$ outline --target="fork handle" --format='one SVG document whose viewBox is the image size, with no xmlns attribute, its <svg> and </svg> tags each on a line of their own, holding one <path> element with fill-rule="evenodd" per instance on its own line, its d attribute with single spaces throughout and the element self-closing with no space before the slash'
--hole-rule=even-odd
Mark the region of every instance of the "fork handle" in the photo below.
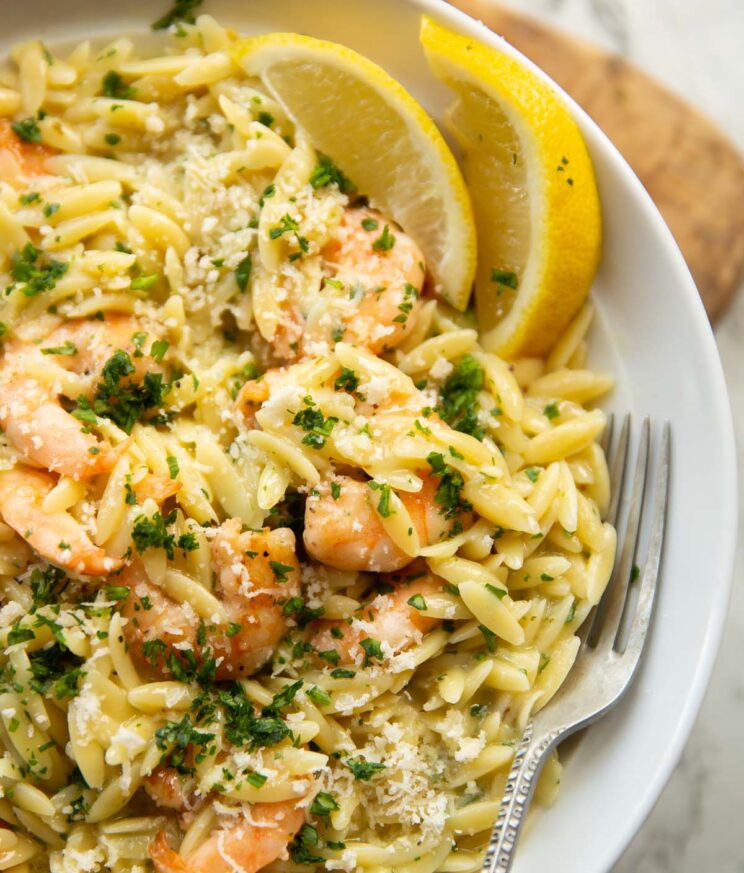
<svg viewBox="0 0 744 873">
<path fill-rule="evenodd" d="M 554 748 L 563 731 L 553 731 L 534 742 L 534 725 L 531 721 L 525 730 L 523 737 L 516 749 L 497 820 L 483 866 L 483 873 L 509 873 L 512 866 L 521 829 L 543 765 L 548 754 Z"/>
</svg>

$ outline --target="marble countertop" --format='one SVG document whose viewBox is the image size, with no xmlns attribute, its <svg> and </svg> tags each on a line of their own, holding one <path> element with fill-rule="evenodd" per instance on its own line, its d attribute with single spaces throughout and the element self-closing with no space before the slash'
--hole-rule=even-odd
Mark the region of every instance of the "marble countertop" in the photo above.
<svg viewBox="0 0 744 873">
<path fill-rule="evenodd" d="M 741 667 L 744 644 L 744 586 L 736 583 L 722 644 L 704 704 L 682 759 L 652 813 L 611 873 L 744 873 L 744 839 L 736 823 L 744 806 L 744 672 Z M 740 47 L 744 31 L 744 2 L 740 0 L 508 0 L 510 5 L 591 39 L 623 55 L 701 108 L 744 150 L 744 55 Z M 739 469 L 744 470 L 744 288 L 719 323 L 716 334 L 729 388 L 737 434 Z M 740 518 L 735 580 L 744 576 L 744 518 Z M 744 499 L 744 474 L 740 486 L 740 497 Z"/>
</svg>

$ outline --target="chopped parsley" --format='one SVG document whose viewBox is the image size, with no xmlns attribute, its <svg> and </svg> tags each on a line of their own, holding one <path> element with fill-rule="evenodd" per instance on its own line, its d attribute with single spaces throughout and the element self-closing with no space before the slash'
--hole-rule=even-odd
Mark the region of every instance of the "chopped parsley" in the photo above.
<svg viewBox="0 0 744 873">
<path fill-rule="evenodd" d="M 254 771 L 246 774 L 246 781 L 253 787 L 257 788 L 261 788 L 269 778 L 265 775 Z"/>
<path fill-rule="evenodd" d="M 276 186 L 272 183 L 265 188 L 259 200 L 259 206 L 263 208 L 265 200 L 274 197 L 276 193 Z"/>
<path fill-rule="evenodd" d="M 120 74 L 113 70 L 109 70 L 103 77 L 101 85 L 101 89 L 104 96 L 114 99 L 131 99 L 136 93 L 134 88 L 126 85 Z"/>
<path fill-rule="evenodd" d="M 293 233 L 300 251 L 296 254 L 306 253 L 309 249 L 309 244 L 306 238 L 299 233 L 300 229 L 299 223 L 286 212 L 280 220 L 280 223 L 269 230 L 269 235 L 270 239 L 275 240 L 288 233 Z"/>
<path fill-rule="evenodd" d="M 270 704 L 263 707 L 262 714 L 263 717 L 278 716 L 283 708 L 291 704 L 298 692 L 304 684 L 304 680 L 300 679 L 295 682 L 287 685 L 278 693 L 273 698 Z"/>
<path fill-rule="evenodd" d="M 557 418 L 561 414 L 556 403 L 550 403 L 543 408 L 543 414 L 550 420 Z"/>
<path fill-rule="evenodd" d="M 425 599 L 421 593 L 417 593 L 411 597 L 407 600 L 407 604 L 416 609 L 420 611 L 426 611 L 428 607 Z"/>
<path fill-rule="evenodd" d="M 234 273 L 237 286 L 241 292 L 245 292 L 252 272 L 252 258 L 248 253 L 240 262 L 237 266 Z"/>
<path fill-rule="evenodd" d="M 472 506 L 468 501 L 462 498 L 461 493 L 464 486 L 464 481 L 460 472 L 446 463 L 442 453 L 430 452 L 427 457 L 427 462 L 435 475 L 441 477 L 435 496 L 435 500 L 440 506 L 439 512 L 448 519 L 456 518 L 462 512 L 471 510 Z"/>
<path fill-rule="evenodd" d="M 369 781 L 375 775 L 386 768 L 386 764 L 366 761 L 360 758 L 346 758 L 344 762 L 353 775 L 356 780 L 363 781 Z"/>
<path fill-rule="evenodd" d="M 377 252 L 389 252 L 394 247 L 396 239 L 394 235 L 390 233 L 389 225 L 385 224 L 381 235 L 372 242 L 372 249 Z"/>
<path fill-rule="evenodd" d="M 314 686 L 306 692 L 308 697 L 318 706 L 325 706 L 330 705 L 331 701 L 330 695 L 322 689 L 316 686 Z"/>
<path fill-rule="evenodd" d="M 311 814 L 323 817 L 328 816 L 333 812 L 338 810 L 339 806 L 332 794 L 327 792 L 319 792 L 314 799 L 310 809 Z"/>
<path fill-rule="evenodd" d="M 324 155 L 319 154 L 317 163 L 310 176 L 309 181 L 312 187 L 317 190 L 317 189 L 331 185 L 336 184 L 342 193 L 347 193 L 355 188 L 354 186 L 341 170 L 336 166 L 330 158 Z"/>
<path fill-rule="evenodd" d="M 104 137 L 105 142 L 109 145 L 114 146 L 118 144 L 121 140 L 121 136 L 115 133 L 107 133 Z"/>
<path fill-rule="evenodd" d="M 156 363 L 161 364 L 170 345 L 168 341 L 164 340 L 155 340 L 152 344 L 150 351 L 150 356 Z"/>
<path fill-rule="evenodd" d="M 175 522 L 176 511 L 174 510 L 165 517 L 157 510 L 150 519 L 144 515 L 139 515 L 135 520 L 132 532 L 132 536 L 137 552 L 141 554 L 149 548 L 163 548 L 168 558 L 172 560 L 175 556 L 176 548 L 186 552 L 195 550 L 199 548 L 198 543 L 192 533 L 184 533 L 177 538 L 168 528 Z"/>
<path fill-rule="evenodd" d="M 393 322 L 405 325 L 409 315 L 412 310 L 414 302 L 418 299 L 418 290 L 411 283 L 406 283 L 404 289 L 404 294 L 402 302 L 398 306 L 399 314 L 393 318 Z"/>
<path fill-rule="evenodd" d="M 77 693 L 79 680 L 82 674 L 80 667 L 83 659 L 78 658 L 70 653 L 58 642 L 50 647 L 28 653 L 32 676 L 30 683 L 32 690 L 43 695 L 49 692 L 57 700 L 73 698 Z"/>
<path fill-rule="evenodd" d="M 489 652 L 495 652 L 497 647 L 497 635 L 483 625 L 479 625 L 478 628 L 483 636 Z"/>
<path fill-rule="evenodd" d="M 194 12 L 201 4 L 203 0 L 176 0 L 171 10 L 151 25 L 153 30 L 161 30 L 169 28 L 172 24 L 183 21 L 189 24 L 195 24 L 195 18 Z"/>
<path fill-rule="evenodd" d="M 63 649 L 66 649 L 65 639 L 62 626 L 51 618 L 37 613 L 34 625 L 35 628 L 46 627 L 51 631 L 53 637 L 59 642 Z"/>
<path fill-rule="evenodd" d="M 340 660 L 340 656 L 339 652 L 335 649 L 331 649 L 329 650 L 319 651 L 317 656 L 333 665 L 337 665 Z"/>
<path fill-rule="evenodd" d="M 330 486 L 331 495 L 334 500 L 338 500 L 341 494 L 341 487 L 340 483 L 336 482 L 332 482 Z"/>
<path fill-rule="evenodd" d="M 338 420 L 338 418 L 331 416 L 325 418 L 320 410 L 316 408 L 313 399 L 308 395 L 304 399 L 305 408 L 295 414 L 292 420 L 293 425 L 297 426 L 306 432 L 306 436 L 301 440 L 303 444 L 316 448 L 322 448 Z"/>
<path fill-rule="evenodd" d="M 383 660 L 384 657 L 381 646 L 381 641 L 373 638 L 365 638 L 360 641 L 360 645 L 365 653 L 363 666 L 367 667 L 370 662 L 373 658 L 379 661 Z"/>
<path fill-rule="evenodd" d="M 512 271 L 500 270 L 492 267 L 491 276 L 491 281 L 497 284 L 505 286 L 510 288 L 516 290 L 518 286 L 518 279 L 517 274 Z"/>
<path fill-rule="evenodd" d="M 37 568 L 33 570 L 30 579 L 30 585 L 32 593 L 32 603 L 29 613 L 35 613 L 39 606 L 56 603 L 60 595 L 67 585 L 69 580 L 64 571 L 51 565 L 43 570 Z"/>
<path fill-rule="evenodd" d="M 66 273 L 69 268 L 69 264 L 51 259 L 45 261 L 40 250 L 28 242 L 21 251 L 13 255 L 10 275 L 15 282 L 24 283 L 23 294 L 28 297 L 32 297 L 55 287 L 57 280 Z"/>
<path fill-rule="evenodd" d="M 396 512 L 391 506 L 391 486 L 386 483 L 381 483 L 371 479 L 367 484 L 370 489 L 381 492 L 377 506 L 377 510 L 381 517 L 387 518 Z"/>
<path fill-rule="evenodd" d="M 361 225 L 364 230 L 368 232 L 374 231 L 379 228 L 379 223 L 377 219 L 371 217 L 367 217 L 362 220 Z"/>
<path fill-rule="evenodd" d="M 214 733 L 198 731 L 192 722 L 190 714 L 186 713 L 180 722 L 168 721 L 154 732 L 157 748 L 166 753 L 161 758 L 161 762 L 173 767 L 180 773 L 188 774 L 194 772 L 193 768 L 185 765 L 188 750 L 190 746 L 202 749 L 201 757 L 198 753 L 194 759 L 198 762 L 204 759 L 208 745 L 215 737 Z"/>
<path fill-rule="evenodd" d="M 133 506 L 137 504 L 137 498 L 136 493 L 130 482 L 126 481 L 125 484 L 125 503 L 128 505 Z"/>
<path fill-rule="evenodd" d="M 349 393 L 355 392 L 359 385 L 359 379 L 353 370 L 349 368 L 343 367 L 341 373 L 336 379 L 334 383 L 334 388 L 337 390 Z"/>
<path fill-rule="evenodd" d="M 106 598 L 109 600 L 118 601 L 122 601 L 127 599 L 129 595 L 129 588 L 126 586 L 106 585 L 105 590 Z"/>
<path fill-rule="evenodd" d="M 440 389 L 440 399 L 435 411 L 455 429 L 481 439 L 485 432 L 478 420 L 478 393 L 483 389 L 485 381 L 484 370 L 472 355 L 466 354 L 458 361 Z"/>
<path fill-rule="evenodd" d="M 498 599 L 501 600 L 507 593 L 506 589 L 499 588 L 489 583 L 486 583 L 485 588 Z"/>
<path fill-rule="evenodd" d="M 71 342 L 68 339 L 62 346 L 41 348 L 40 350 L 43 355 L 75 356 L 78 352 L 77 347 Z"/>
<path fill-rule="evenodd" d="M 252 702 L 248 699 L 239 683 L 234 683 L 230 689 L 219 692 L 218 699 L 224 708 L 225 716 L 225 735 L 229 742 L 238 747 L 248 746 L 252 750 L 274 746 L 290 735 L 290 730 L 281 718 L 274 716 L 257 717 Z"/>
<path fill-rule="evenodd" d="M 258 122 L 263 125 L 270 128 L 275 120 L 273 115 L 266 111 L 260 111 L 257 116 Z"/>
<path fill-rule="evenodd" d="M 41 132 L 34 117 L 29 117 L 12 123 L 11 128 L 18 137 L 28 142 L 37 143 L 41 143 Z"/>
<path fill-rule="evenodd" d="M 537 480 L 541 472 L 541 469 L 537 467 L 530 467 L 523 470 L 528 479 L 534 484 Z"/>
<path fill-rule="evenodd" d="M 42 210 L 44 216 L 49 218 L 55 214 L 60 208 L 60 204 L 56 203 L 46 203 Z"/>
<path fill-rule="evenodd" d="M 277 561 L 269 561 L 269 567 L 271 568 L 272 572 L 278 583 L 282 584 L 288 581 L 288 574 L 296 568 L 292 565 L 287 565 Z"/>
<path fill-rule="evenodd" d="M 296 596 L 289 598 L 282 606 L 283 615 L 294 618 L 294 619 L 302 630 L 309 623 L 322 616 L 324 612 L 323 607 L 319 607 L 315 609 L 309 608 L 302 597 Z"/>
<path fill-rule="evenodd" d="M 40 196 L 38 192 L 29 192 L 31 193 L 19 195 L 19 205 L 29 205 L 40 201 Z"/>
<path fill-rule="evenodd" d="M 168 466 L 169 472 L 169 477 L 171 480 L 175 480 L 179 473 L 179 465 L 177 459 L 173 456 L 167 456 L 166 461 Z"/>
<path fill-rule="evenodd" d="M 136 371 L 128 352 L 119 349 L 106 362 L 102 371 L 103 381 L 97 385 L 93 402 L 81 395 L 77 400 L 77 408 L 71 413 L 86 424 L 94 424 L 96 416 L 107 417 L 128 434 L 146 410 L 161 406 L 164 398 L 170 389 L 170 383 L 164 382 L 161 373 L 146 373 L 141 384 L 134 383 L 127 378 Z"/>
<path fill-rule="evenodd" d="M 335 679 L 350 679 L 356 677 L 356 671 L 347 668 L 339 667 L 331 671 L 330 676 Z"/>
<path fill-rule="evenodd" d="M 142 348 L 144 345 L 148 335 L 142 330 L 138 330 L 137 332 L 132 334 L 132 341 L 134 344 L 134 358 L 141 358 L 144 354 Z"/>
<path fill-rule="evenodd" d="M 132 290 L 146 291 L 158 281 L 160 277 L 158 273 L 152 273 L 154 274 L 136 276 L 131 282 L 130 286 Z"/>
<path fill-rule="evenodd" d="M 35 639 L 35 633 L 29 628 L 21 627 L 19 618 L 12 626 L 7 635 L 7 646 L 11 646 Z"/>
<path fill-rule="evenodd" d="M 288 847 L 291 861 L 296 864 L 316 864 L 325 862 L 325 858 L 317 853 L 320 841 L 317 829 L 311 825 L 304 823 Z"/>
</svg>

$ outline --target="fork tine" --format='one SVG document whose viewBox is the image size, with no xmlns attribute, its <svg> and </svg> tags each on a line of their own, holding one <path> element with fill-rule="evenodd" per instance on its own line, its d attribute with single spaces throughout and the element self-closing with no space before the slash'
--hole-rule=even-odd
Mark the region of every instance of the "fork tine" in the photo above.
<svg viewBox="0 0 744 873">
<path fill-rule="evenodd" d="M 630 414 L 625 414 L 617 443 L 612 456 L 609 473 L 611 494 L 610 504 L 606 516 L 606 520 L 615 527 L 623 489 L 629 446 L 629 438 L 631 419 Z"/>
<path fill-rule="evenodd" d="M 601 444 L 607 458 L 611 497 L 609 507 L 603 519 L 615 527 L 619 507 L 625 484 L 625 470 L 628 458 L 630 426 L 631 420 L 630 414 L 626 413 L 623 417 L 621 426 L 616 445 L 612 446 L 612 440 L 616 419 L 614 414 L 610 414 Z M 582 647 L 586 646 L 598 615 L 602 600 L 599 604 L 594 606 L 589 615 L 588 619 L 578 631 L 578 635 L 582 642 Z"/>
<path fill-rule="evenodd" d="M 612 441 L 612 437 L 614 429 L 615 417 L 614 413 L 609 413 L 608 415 L 606 424 L 600 442 L 600 446 L 605 454 L 607 456 Z"/>
<path fill-rule="evenodd" d="M 665 421 L 659 451 L 658 469 L 655 477 L 652 512 L 646 558 L 643 568 L 642 577 L 636 610 L 628 635 L 625 652 L 629 658 L 639 659 L 643 648 L 654 609 L 657 583 L 661 561 L 666 524 L 666 511 L 668 500 L 671 458 L 671 433 L 669 421 Z"/>
<path fill-rule="evenodd" d="M 609 583 L 608 588 L 599 603 L 586 643 L 593 648 L 597 646 L 605 624 L 610 627 L 613 643 L 623 610 L 637 545 L 647 473 L 650 436 L 650 420 L 646 417 L 643 421 L 634 474 L 625 534 L 619 562 L 616 566 Z"/>
</svg>

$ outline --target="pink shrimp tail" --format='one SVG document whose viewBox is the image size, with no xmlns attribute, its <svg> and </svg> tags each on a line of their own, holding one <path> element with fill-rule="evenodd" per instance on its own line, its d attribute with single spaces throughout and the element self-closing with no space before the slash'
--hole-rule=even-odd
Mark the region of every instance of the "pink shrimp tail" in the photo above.
<svg viewBox="0 0 744 873">
<path fill-rule="evenodd" d="M 169 845 L 164 831 L 159 831 L 154 840 L 149 847 L 148 852 L 157 872 L 158 873 L 189 873 L 189 869 L 185 860 L 174 850 Z"/>
</svg>

